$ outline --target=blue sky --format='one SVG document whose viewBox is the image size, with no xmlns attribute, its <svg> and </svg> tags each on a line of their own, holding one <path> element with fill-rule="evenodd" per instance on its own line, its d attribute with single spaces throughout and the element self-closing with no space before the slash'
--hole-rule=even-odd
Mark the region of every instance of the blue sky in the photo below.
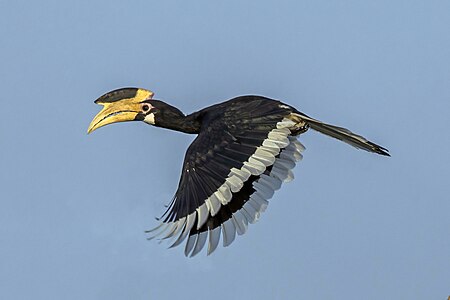
<svg viewBox="0 0 450 300">
<path fill-rule="evenodd" d="M 450 113 L 450 1 L 233 1 L 0 1 L 0 85 L 2 90 L 0 128 L 0 238 L 0 299 L 171 299 L 175 298 L 254 299 L 445 299 L 450 293 L 449 117 Z M 144 231 L 156 225 L 154 217 L 160 215 L 176 189 L 184 152 L 194 137 L 137 123 L 110 125 L 88 136 L 85 129 L 100 108 L 92 102 L 104 92 L 127 85 L 151 89 L 157 96 L 187 113 L 238 95 L 257 94 L 283 100 L 315 118 L 352 129 L 391 150 L 391 159 L 360 151 L 311 131 L 300 138 L 306 147 L 303 160 L 295 170 L 296 180 L 278 191 L 260 221 L 228 248 L 220 248 L 209 258 L 203 253 L 192 259 L 185 258 L 181 248 L 166 250 L 167 245 L 145 240 Z"/>
</svg>

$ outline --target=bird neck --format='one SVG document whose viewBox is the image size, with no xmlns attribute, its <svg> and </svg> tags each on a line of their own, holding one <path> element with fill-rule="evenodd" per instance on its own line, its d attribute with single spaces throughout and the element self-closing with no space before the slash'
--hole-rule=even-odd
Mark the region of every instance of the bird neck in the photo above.
<svg viewBox="0 0 450 300">
<path fill-rule="evenodd" d="M 179 109 L 163 102 L 163 107 L 157 115 L 155 115 L 155 126 L 161 127 L 169 129 L 186 133 L 194 134 L 198 134 L 200 130 L 201 126 L 201 122 L 196 113 L 185 116 Z"/>
<path fill-rule="evenodd" d="M 171 124 L 165 124 L 167 125 L 163 127 L 170 129 L 186 133 L 193 134 L 198 134 L 200 131 L 201 123 L 192 115 L 184 116 L 186 115 L 181 115 L 179 116 L 174 117 L 168 122 Z"/>
</svg>

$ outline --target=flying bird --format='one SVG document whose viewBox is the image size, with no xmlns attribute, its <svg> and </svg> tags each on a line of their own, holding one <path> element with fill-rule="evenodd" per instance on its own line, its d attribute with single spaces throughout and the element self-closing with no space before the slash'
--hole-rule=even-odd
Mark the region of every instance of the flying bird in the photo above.
<svg viewBox="0 0 450 300">
<path fill-rule="evenodd" d="M 177 191 L 163 216 L 158 219 L 161 224 L 148 232 L 151 238 L 171 239 L 171 247 L 177 246 L 187 239 L 184 252 L 186 256 L 193 256 L 199 253 L 207 243 L 207 255 L 216 249 L 222 236 L 223 247 L 228 246 L 234 241 L 236 234 L 241 235 L 245 233 L 249 223 L 255 223 L 266 208 L 269 200 L 282 184 L 293 179 L 292 170 L 297 162 L 302 159 L 302 153 L 305 148 L 297 139 L 299 135 L 306 132 L 309 128 L 342 141 L 360 149 L 390 157 L 388 150 L 344 128 L 324 123 L 308 116 L 289 105 L 276 100 L 254 95 L 242 96 L 208 107 L 188 115 L 183 114 L 179 109 L 164 102 L 153 98 L 154 92 L 141 88 L 122 88 L 106 93 L 94 102 L 104 107 L 94 118 L 88 129 L 88 133 L 106 125 L 118 122 L 135 121 L 142 121 L 148 124 L 190 134 L 198 135 L 187 149 L 182 167 L 182 172 Z"/>
</svg>

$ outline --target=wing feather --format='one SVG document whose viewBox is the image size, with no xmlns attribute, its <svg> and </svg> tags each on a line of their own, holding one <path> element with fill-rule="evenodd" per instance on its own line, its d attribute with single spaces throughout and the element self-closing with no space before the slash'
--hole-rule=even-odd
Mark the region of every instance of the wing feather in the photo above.
<svg viewBox="0 0 450 300">
<path fill-rule="evenodd" d="M 242 100 L 235 101 L 239 106 L 230 101 L 229 106 L 217 106 L 217 111 L 211 109 L 203 115 L 204 128 L 189 147 L 186 153 L 179 185 L 173 201 L 165 214 L 164 223 L 171 224 L 170 228 L 162 228 L 166 237 L 178 236 L 171 247 L 179 245 L 187 238 L 185 250 L 186 256 L 196 256 L 208 241 L 208 255 L 215 250 L 222 235 L 223 246 L 228 246 L 234 241 L 236 234 L 241 235 L 247 231 L 248 223 L 255 223 L 268 205 L 268 201 L 284 180 L 289 177 L 289 171 L 294 166 L 300 151 L 291 142 L 290 131 L 287 127 L 286 117 L 293 112 L 288 106 L 280 107 L 280 102 L 259 97 L 242 106 Z"/>
</svg>

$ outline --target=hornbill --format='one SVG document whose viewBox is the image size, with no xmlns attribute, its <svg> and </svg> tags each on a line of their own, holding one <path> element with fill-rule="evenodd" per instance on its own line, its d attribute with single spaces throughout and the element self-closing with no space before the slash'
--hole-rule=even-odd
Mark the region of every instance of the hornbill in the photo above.
<svg viewBox="0 0 450 300">
<path fill-rule="evenodd" d="M 167 210 L 159 220 L 159 226 L 148 231 L 151 235 L 150 239 L 157 236 L 163 239 L 172 239 L 171 247 L 179 245 L 187 238 L 184 251 L 186 256 L 193 256 L 200 252 L 206 243 L 208 256 L 217 248 L 221 234 L 224 247 L 232 244 L 236 234 L 241 235 L 246 232 L 249 223 L 255 223 L 266 208 L 269 200 L 282 183 L 293 180 L 292 170 L 297 162 L 302 159 L 302 151 L 306 148 L 297 140 L 297 136 L 305 132 L 310 128 L 361 149 L 382 155 L 389 156 L 388 150 L 344 128 L 324 123 L 306 115 L 291 106 L 276 100 L 254 95 L 242 96 L 208 107 L 185 116 L 180 110 L 162 101 L 153 99 L 153 92 L 139 88 L 122 88 L 107 93 L 98 98 L 94 103 L 103 105 L 103 109 L 95 116 L 88 129 L 88 133 L 111 123 L 130 121 L 141 121 L 156 126 L 197 135 L 186 152 L 178 188 Z"/>
</svg>

